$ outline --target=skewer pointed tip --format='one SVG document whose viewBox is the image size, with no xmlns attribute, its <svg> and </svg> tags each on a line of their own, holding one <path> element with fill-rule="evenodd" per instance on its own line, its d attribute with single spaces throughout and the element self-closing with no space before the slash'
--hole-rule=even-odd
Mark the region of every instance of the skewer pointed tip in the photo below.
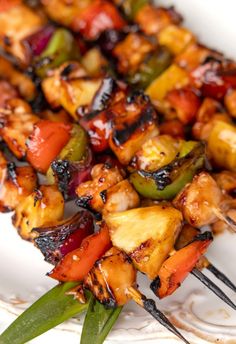
<svg viewBox="0 0 236 344">
<path fill-rule="evenodd" d="M 143 308 L 151 314 L 158 322 L 183 341 L 184 343 L 189 344 L 190 344 L 176 328 L 161 311 L 157 309 L 156 305 L 154 301 L 154 300 L 145 298 L 143 301 Z"/>
<path fill-rule="evenodd" d="M 191 272 L 192 274 L 206 286 L 214 293 L 223 301 L 229 305 L 229 306 L 235 310 L 236 310 L 236 306 L 229 298 L 220 288 L 198 269 L 194 268 Z"/>
<path fill-rule="evenodd" d="M 219 270 L 211 263 L 206 268 L 217 278 L 221 281 L 232 290 L 235 292 L 236 292 L 236 287 L 232 281 L 223 273 Z"/>
<path fill-rule="evenodd" d="M 157 309 L 155 302 L 151 299 L 148 299 L 136 289 L 132 287 L 128 289 L 128 291 L 132 299 L 140 306 L 144 309 L 151 315 L 162 325 L 171 332 L 179 338 L 186 344 L 190 344 L 177 329 L 168 319 L 161 311 Z"/>
</svg>

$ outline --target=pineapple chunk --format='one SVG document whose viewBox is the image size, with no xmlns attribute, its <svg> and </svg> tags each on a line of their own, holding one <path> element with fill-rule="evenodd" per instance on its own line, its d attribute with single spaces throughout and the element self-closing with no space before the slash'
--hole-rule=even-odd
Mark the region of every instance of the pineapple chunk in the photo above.
<svg viewBox="0 0 236 344">
<path fill-rule="evenodd" d="M 236 127 L 229 123 L 224 122 L 220 120 L 216 120 L 213 125 L 211 129 L 210 135 L 208 141 L 208 147 L 209 153 L 215 163 L 219 166 L 234 172 L 236 172 Z"/>
<path fill-rule="evenodd" d="M 165 28 L 159 33 L 159 42 L 160 44 L 165 46 L 175 55 L 177 55 L 183 52 L 188 45 L 195 42 L 195 38 L 193 34 L 188 30 L 184 28 L 173 25 L 170 25 Z"/>
<path fill-rule="evenodd" d="M 105 221 L 109 227 L 111 239 L 114 246 L 127 253 L 132 259 L 137 269 L 146 274 L 150 279 L 154 279 L 157 275 L 162 264 L 168 256 L 173 247 L 180 230 L 182 222 L 182 213 L 170 206 L 162 206 L 158 205 L 150 207 L 134 209 L 118 213 L 112 213 L 104 216 Z"/>
<path fill-rule="evenodd" d="M 36 234 L 31 230 L 34 228 L 52 224 L 60 220 L 62 220 L 64 212 L 64 200 L 62 194 L 58 190 L 56 186 L 46 186 L 44 185 L 27 197 L 17 206 L 15 214 L 13 217 L 13 225 L 17 228 L 20 235 L 23 239 L 30 240 L 34 238 Z"/>
<path fill-rule="evenodd" d="M 89 105 L 92 101 L 101 84 L 101 79 L 94 79 L 80 78 L 82 79 L 71 80 L 67 81 L 61 80 L 61 84 L 60 103 L 64 109 L 68 111 L 76 120 L 77 116 L 76 112 L 79 107 Z"/>
<path fill-rule="evenodd" d="M 183 69 L 179 67 L 175 64 L 172 64 L 169 68 L 156 79 L 155 79 L 147 89 L 146 92 L 154 103 L 159 101 L 159 102 L 163 100 L 167 93 L 169 91 L 176 88 L 180 88 L 188 84 L 189 82 L 189 78 L 187 72 Z"/>
</svg>

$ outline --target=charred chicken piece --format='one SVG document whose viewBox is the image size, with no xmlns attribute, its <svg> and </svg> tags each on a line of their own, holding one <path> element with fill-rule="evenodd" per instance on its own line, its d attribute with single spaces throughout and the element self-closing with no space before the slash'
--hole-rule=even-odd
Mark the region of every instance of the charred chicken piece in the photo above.
<svg viewBox="0 0 236 344">
<path fill-rule="evenodd" d="M 37 177 L 35 172 L 31 166 L 26 166 L 16 167 L 13 162 L 8 162 L 0 151 L 0 212 L 6 212 L 14 210 L 26 197 L 30 195 L 37 186 Z"/>
<path fill-rule="evenodd" d="M 109 140 L 110 147 L 119 160 L 123 165 L 127 165 L 138 149 L 149 139 L 157 135 L 159 132 L 157 125 L 157 115 L 148 97 L 141 93 L 137 92 L 123 100 L 120 101 L 113 105 L 112 110 L 114 117 L 111 124 L 112 130 Z"/>
<path fill-rule="evenodd" d="M 79 198 L 78 204 L 82 206 L 87 205 L 96 211 L 101 212 L 104 206 L 103 198 L 103 194 L 112 186 L 118 183 L 123 180 L 123 176 L 117 167 L 109 167 L 111 165 L 99 164 L 94 166 L 91 172 L 92 180 L 85 182 L 78 186 L 76 190 L 77 195 Z"/>
<path fill-rule="evenodd" d="M 35 97 L 36 93 L 36 88 L 33 82 L 28 76 L 21 72 L 11 64 L 8 60 L 1 56 L 0 57 L 0 74 L 1 78 L 7 81 L 18 90 L 19 94 L 24 98 L 30 101 L 31 100 Z"/>
<path fill-rule="evenodd" d="M 27 240 L 31 240 L 37 236 L 36 232 L 32 232 L 32 228 L 40 227 L 48 225 L 53 224 L 63 218 L 64 210 L 64 200 L 62 195 L 55 186 L 45 186 L 41 186 L 27 197 L 16 207 L 14 215 L 12 219 L 13 220 L 13 224 L 17 229 L 19 234 L 22 238 Z"/>
<path fill-rule="evenodd" d="M 32 114 L 32 111 L 29 105 L 21 99 L 15 98 L 7 101 L 7 105 L 5 109 L 0 109 L 0 134 L 3 139 L 6 143 L 14 155 L 19 159 L 25 157 L 27 148 L 26 146 L 26 142 L 29 136 L 32 132 L 35 124 L 39 119 L 36 115 Z"/>
<path fill-rule="evenodd" d="M 106 306 L 111 307 L 120 306 L 125 304 L 132 299 L 129 293 L 129 288 L 135 287 L 136 281 L 136 270 L 133 265 L 131 260 L 126 254 L 114 247 L 112 247 L 101 259 L 97 261 L 84 280 L 84 286 L 90 290 L 99 301 Z"/>
<path fill-rule="evenodd" d="M 84 287 L 90 290 L 98 300 L 98 301 L 108 307 L 114 307 L 123 305 L 132 299 L 134 301 L 152 316 L 161 324 L 178 337 L 184 342 L 189 343 L 172 324 L 162 312 L 156 308 L 156 304 L 152 299 L 148 299 L 135 288 L 136 280 L 136 271 L 129 257 L 123 252 L 114 247 L 112 247 L 102 258 L 97 261 L 84 280 Z"/>
<path fill-rule="evenodd" d="M 226 211 L 224 204 L 227 206 L 224 202 L 224 196 L 222 192 L 213 178 L 206 172 L 203 172 L 198 175 L 194 177 L 192 183 L 186 185 L 184 189 L 177 195 L 173 202 L 174 206 L 181 211 L 185 220 L 191 225 L 195 227 L 200 228 L 205 225 L 210 225 L 217 221 L 219 218 L 224 221 L 229 225 L 235 228 L 235 224 L 233 220 L 223 213 Z"/>
<path fill-rule="evenodd" d="M 81 206 L 87 206 L 97 212 L 105 214 L 105 213 L 122 211 L 139 206 L 139 197 L 138 195 L 131 185 L 128 180 L 123 180 L 123 172 L 119 170 L 117 166 L 113 167 L 107 164 L 99 164 L 94 166 L 91 172 L 92 177 L 92 181 L 88 181 L 83 183 L 79 185 L 76 191 L 78 198 L 77 204 Z"/>
<path fill-rule="evenodd" d="M 34 11 L 25 5 L 24 6 L 23 1 L 14 2 L 16 1 L 9 1 L 9 6 L 5 11 L 1 11 L 0 16 L 1 27 L 0 28 L 0 45 L 6 52 L 11 54 L 15 56 L 20 63 L 24 66 L 29 64 L 30 60 L 30 52 L 24 44 L 23 40 L 28 36 L 40 30 L 46 21 L 42 13 L 37 13 L 38 11 Z"/>
<path fill-rule="evenodd" d="M 109 139 L 112 130 L 111 125 L 111 121 L 115 115 L 113 112 L 113 105 L 120 101 L 126 97 L 126 85 L 120 84 L 116 82 L 113 78 L 109 77 L 105 77 L 102 81 L 100 86 L 92 100 L 87 113 L 80 119 L 80 123 L 85 129 L 88 133 L 92 147 L 93 151 L 98 152 L 103 152 L 109 148 Z"/>
<path fill-rule="evenodd" d="M 186 71 L 190 72 L 194 70 L 198 67 L 205 62 L 208 57 L 213 56 L 221 58 L 222 56 L 221 54 L 211 50 L 208 48 L 198 43 L 194 43 L 187 46 L 186 49 L 175 57 L 175 62 L 182 68 L 186 69 Z"/>
<path fill-rule="evenodd" d="M 175 11 L 173 7 L 168 8 L 156 7 L 148 4 L 142 7 L 142 8 L 137 14 L 135 18 L 135 21 L 140 27 L 143 32 L 148 35 L 158 35 L 162 29 L 166 27 L 171 24 L 177 24 L 177 25 L 182 21 L 182 17 Z"/>
<path fill-rule="evenodd" d="M 111 187 L 106 191 L 108 192 L 105 191 L 102 196 L 103 196 L 104 207 L 102 212 L 104 216 L 107 213 L 112 213 L 119 212 L 138 207 L 140 202 L 140 199 L 138 194 L 127 179 L 124 180 Z"/>
<path fill-rule="evenodd" d="M 4 108 L 8 100 L 13 98 L 17 98 L 19 95 L 16 89 L 8 82 L 0 79 L 0 108 Z"/>
<path fill-rule="evenodd" d="M 158 274 L 160 267 L 171 251 L 181 228 L 182 220 L 182 214 L 177 210 L 169 206 L 156 206 L 134 209 L 123 212 L 109 214 L 104 216 L 104 219 L 110 230 L 111 239 L 114 246 L 122 250 L 129 255 L 137 269 L 146 274 L 149 278 L 154 279 Z"/>
<path fill-rule="evenodd" d="M 208 140 L 210 134 L 213 126 L 214 126 L 215 121 L 220 120 L 227 122 L 230 122 L 230 118 L 228 115 L 220 102 L 211 98 L 206 97 L 203 101 L 197 113 L 195 122 L 192 129 L 192 133 L 194 137 L 195 138 L 199 140 Z"/>
<path fill-rule="evenodd" d="M 119 72 L 125 75 L 135 73 L 147 54 L 151 53 L 155 49 L 155 45 L 149 40 L 142 35 L 138 33 L 129 33 L 123 42 L 118 43 L 113 51 L 113 55 L 117 60 L 117 68 Z"/>
<path fill-rule="evenodd" d="M 234 172 L 229 171 L 225 170 L 225 171 L 220 172 L 213 175 L 214 179 L 215 179 L 217 184 L 223 192 L 233 197 L 235 197 L 236 193 L 236 173 Z"/>
<path fill-rule="evenodd" d="M 33 231 L 37 233 L 37 236 L 34 240 L 35 244 L 41 251 L 44 256 L 46 261 L 50 263 L 55 265 L 61 260 L 63 256 L 79 247 L 83 239 L 87 236 L 93 233 L 94 228 L 93 219 L 92 215 L 86 211 L 81 211 L 73 216 L 65 220 L 60 221 L 55 225 L 33 228 Z"/>
</svg>

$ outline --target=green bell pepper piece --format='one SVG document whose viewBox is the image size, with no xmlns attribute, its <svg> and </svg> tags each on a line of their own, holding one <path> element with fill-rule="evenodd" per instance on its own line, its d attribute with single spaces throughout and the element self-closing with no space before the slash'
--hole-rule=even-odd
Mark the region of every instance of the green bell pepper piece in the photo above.
<svg viewBox="0 0 236 344">
<path fill-rule="evenodd" d="M 142 8 L 144 6 L 149 3 L 150 3 L 150 0 L 124 0 L 121 5 L 121 7 L 127 18 L 127 19 L 132 20 L 134 20 L 137 14 Z"/>
<path fill-rule="evenodd" d="M 80 303 L 71 296 L 65 294 L 68 290 L 79 284 L 77 283 L 64 283 L 56 286 L 45 294 L 26 310 L 0 335 L 0 344 L 23 344 L 42 334 L 58 325 L 66 320 L 83 312 L 88 308 L 91 293 L 86 294 L 88 297 L 88 301 L 83 304 Z"/>
<path fill-rule="evenodd" d="M 78 124 L 74 124 L 71 131 L 71 137 L 69 141 L 66 145 L 62 150 L 57 158 L 58 160 L 79 161 L 85 156 L 88 143 L 88 139 L 87 134 L 83 128 L 79 125 Z M 54 174 L 51 167 L 50 167 L 47 172 L 47 180 L 50 185 L 54 184 L 55 182 Z"/>
<path fill-rule="evenodd" d="M 187 183 L 191 182 L 194 176 L 197 172 L 203 168 L 205 161 L 205 145 L 202 143 L 197 143 L 193 149 L 185 156 L 176 158 L 173 162 L 155 171 L 151 172 L 140 170 L 141 171 L 136 171 L 130 175 L 130 180 L 133 185 L 138 193 L 144 197 L 153 199 L 158 200 L 170 200 L 174 198 L 183 188 Z"/>
<path fill-rule="evenodd" d="M 71 133 L 71 137 L 69 141 L 59 154 L 58 159 L 63 160 L 75 161 L 79 161 L 84 157 L 88 143 L 88 139 L 87 135 L 85 131 L 80 125 L 76 124 L 74 124 Z"/>
<path fill-rule="evenodd" d="M 151 54 L 147 56 L 146 60 L 141 64 L 138 71 L 133 75 L 128 77 L 128 82 L 139 88 L 145 89 L 160 75 L 171 65 L 173 59 L 172 55 L 168 49 L 164 47 L 160 47 L 156 52 Z"/>
<path fill-rule="evenodd" d="M 36 74 L 41 78 L 44 78 L 49 70 L 60 66 L 63 62 L 74 59 L 79 59 L 80 55 L 78 46 L 75 41 L 73 35 L 69 31 L 65 29 L 59 28 L 55 32 L 51 38 L 46 48 L 40 56 L 36 60 L 34 65 Z"/>
</svg>

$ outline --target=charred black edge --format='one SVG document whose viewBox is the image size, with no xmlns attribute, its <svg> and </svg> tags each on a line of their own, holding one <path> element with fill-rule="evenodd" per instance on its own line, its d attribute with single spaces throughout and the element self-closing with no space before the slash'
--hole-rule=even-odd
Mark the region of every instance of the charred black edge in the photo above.
<svg viewBox="0 0 236 344">
<path fill-rule="evenodd" d="M 32 230 L 40 234 L 41 235 L 47 235 L 51 233 L 55 233 L 55 230 L 71 226 L 73 230 L 73 226 L 77 227 L 78 223 L 79 220 L 85 215 L 84 212 L 86 211 L 78 211 L 74 216 L 62 221 L 58 224 L 54 226 L 40 227 L 33 228 Z"/>
<path fill-rule="evenodd" d="M 34 198 L 34 207 L 36 206 L 37 202 L 41 200 L 43 198 L 43 194 L 41 190 L 39 189 L 37 189 L 33 192 L 35 193 Z"/>
<path fill-rule="evenodd" d="M 12 181 L 17 184 L 16 182 L 17 180 L 16 165 L 14 162 L 8 162 L 7 165 L 7 179 Z"/>
<path fill-rule="evenodd" d="M 172 172 L 176 169 L 178 169 L 182 167 L 185 163 L 192 160 L 192 164 L 194 164 L 200 157 L 204 155 L 205 151 L 205 144 L 204 142 L 200 142 L 184 157 L 174 159 L 171 163 L 155 171 L 151 172 L 150 172 L 143 170 L 139 170 L 138 173 L 141 176 L 146 178 L 150 178 L 154 180 L 158 190 L 164 190 L 166 186 L 170 185 L 173 181 L 171 177 Z"/>
<path fill-rule="evenodd" d="M 99 282 L 97 278 L 96 271 L 97 268 L 100 272 L 99 266 L 102 261 L 109 257 L 103 257 L 101 258 L 95 262 L 94 267 L 90 270 L 89 274 L 92 281 L 93 286 L 97 287 L 99 289 L 99 293 L 96 298 L 97 300 L 98 301 L 107 308 L 113 308 L 117 307 L 117 303 L 113 292 L 111 288 L 107 283 L 106 286 L 106 290 L 108 293 L 109 297 L 105 298 L 103 297 L 104 293 L 103 287 Z M 93 294 L 93 290 L 85 283 L 84 284 L 85 288 L 89 289 Z M 100 299 L 99 297 L 100 295 Z"/>
<path fill-rule="evenodd" d="M 93 210 L 93 209 L 90 205 L 90 201 L 91 201 L 93 197 L 91 196 L 85 196 L 83 197 L 79 197 L 75 202 L 77 206 L 87 210 L 91 212 L 94 216 L 96 220 L 101 220 L 102 217 L 101 214 Z"/>
<path fill-rule="evenodd" d="M 102 200 L 103 203 L 106 204 L 107 198 L 107 190 L 104 190 L 100 192 L 100 196 Z"/>
<path fill-rule="evenodd" d="M 64 198 L 68 198 L 67 192 L 68 190 L 68 186 L 72 178 L 70 168 L 70 162 L 67 160 L 54 160 L 51 164 L 51 166 L 54 176 L 57 180 L 59 189 L 63 194 Z"/>
<path fill-rule="evenodd" d="M 62 79 L 67 79 L 67 78 L 72 71 L 73 71 L 75 65 L 74 63 L 70 63 L 66 66 L 65 67 L 61 72 L 60 75 Z"/>
<path fill-rule="evenodd" d="M 150 287 L 151 291 L 152 290 L 155 295 L 157 295 L 157 290 L 160 288 L 161 284 L 160 277 L 158 276 L 151 282 Z"/>
<path fill-rule="evenodd" d="M 143 296 L 142 302 L 143 300 L 143 306 L 146 311 L 150 314 L 162 325 L 167 329 L 174 334 L 184 342 L 184 343 L 189 344 L 190 344 L 176 328 L 161 311 L 157 309 L 155 302 L 151 299 L 147 299 L 147 298 Z"/>
<path fill-rule="evenodd" d="M 93 101 L 91 107 L 91 111 L 94 112 L 100 112 L 106 109 L 109 105 L 111 98 L 112 94 L 115 92 L 118 87 L 117 83 L 116 82 L 112 77 L 109 76 L 104 78 L 100 87 L 96 93 L 93 99 Z"/>
<path fill-rule="evenodd" d="M 234 283 L 224 274 L 217 268 L 211 263 L 207 266 L 207 268 L 215 277 L 221 281 L 232 290 L 235 292 L 236 292 L 236 287 Z"/>
<path fill-rule="evenodd" d="M 212 233 L 213 232 L 207 231 L 203 233 L 201 233 L 199 234 L 194 237 L 193 240 L 188 243 L 187 246 L 192 243 L 196 241 L 213 241 L 214 238 L 213 237 Z"/>
<path fill-rule="evenodd" d="M 112 140 L 114 144 L 118 147 L 126 142 L 130 139 L 137 129 L 139 129 L 148 124 L 150 124 L 156 122 L 157 118 L 156 112 L 154 108 L 149 99 L 150 98 L 140 92 L 134 94 L 127 97 L 127 104 L 129 104 L 133 102 L 138 102 L 136 103 L 142 107 L 143 107 L 141 112 L 140 112 L 136 121 L 135 121 L 131 124 L 127 123 L 123 123 L 123 128 L 121 129 L 116 129 L 115 118 L 112 122 L 113 129 L 112 136 Z M 141 98 L 141 103 L 140 101 Z"/>
<path fill-rule="evenodd" d="M 220 288 L 198 269 L 194 268 L 191 272 L 191 274 L 192 274 L 199 280 L 209 289 L 223 301 L 236 311 L 236 306 L 229 298 Z"/>
</svg>

